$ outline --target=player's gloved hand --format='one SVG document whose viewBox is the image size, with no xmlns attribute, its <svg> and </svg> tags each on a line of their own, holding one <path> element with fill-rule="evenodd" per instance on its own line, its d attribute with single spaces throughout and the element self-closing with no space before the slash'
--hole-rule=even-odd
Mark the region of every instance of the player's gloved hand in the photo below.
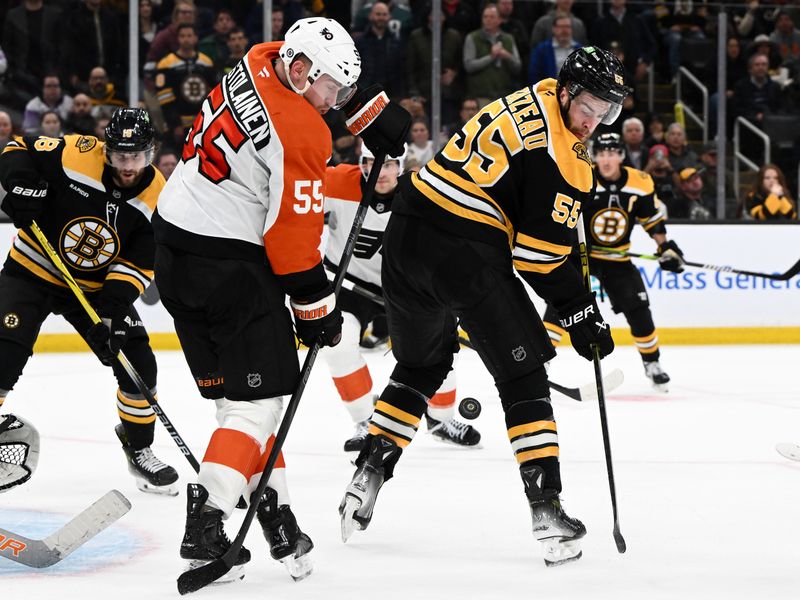
<svg viewBox="0 0 800 600">
<path fill-rule="evenodd" d="M 346 118 L 346 125 L 351 134 L 360 136 L 367 147 L 376 155 L 381 152 L 385 152 L 387 156 L 397 157 L 402 155 L 405 150 L 404 144 L 408 136 L 411 123 L 411 115 L 397 103 L 389 101 L 388 97 L 380 85 L 375 84 L 363 89 L 359 89 L 353 97 L 343 108 Z"/>
<path fill-rule="evenodd" d="M 336 346 L 341 339 L 343 319 L 340 309 L 336 305 L 336 298 L 333 292 L 332 286 L 328 285 L 324 290 L 312 296 L 305 298 L 291 298 L 290 303 L 293 313 L 298 336 L 304 345 L 310 347 L 317 339 L 321 346 Z"/>
<path fill-rule="evenodd" d="M 102 317 L 100 322 L 93 325 L 85 334 L 85 339 L 90 347 L 104 365 L 111 366 L 125 343 L 130 329 L 134 324 L 130 316 L 125 312 L 121 312 L 106 317 Z"/>
<path fill-rule="evenodd" d="M 610 328 L 601 315 L 597 306 L 594 292 L 585 294 L 558 309 L 560 325 L 569 332 L 572 344 L 578 354 L 588 360 L 593 360 L 592 345 L 596 345 L 599 350 L 600 358 L 605 357 L 613 351 L 614 343 L 610 333 Z"/>
<path fill-rule="evenodd" d="M 44 211 L 44 201 L 47 194 L 47 183 L 36 173 L 31 171 L 16 174 L 9 182 L 7 192 L 0 207 L 12 220 L 15 227 L 20 228 L 28 227 Z"/>
<path fill-rule="evenodd" d="M 684 271 L 684 264 L 683 253 L 674 241 L 668 240 L 659 245 L 657 253 L 660 257 L 658 262 L 661 269 L 667 271 L 678 273 Z"/>
</svg>

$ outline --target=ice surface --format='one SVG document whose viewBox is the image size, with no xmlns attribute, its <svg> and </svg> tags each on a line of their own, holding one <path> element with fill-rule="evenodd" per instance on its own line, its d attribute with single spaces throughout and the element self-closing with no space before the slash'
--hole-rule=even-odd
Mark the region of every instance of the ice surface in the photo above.
<svg viewBox="0 0 800 600">
<path fill-rule="evenodd" d="M 287 442 L 286 457 L 293 507 L 302 528 L 314 539 L 315 574 L 295 584 L 281 565 L 271 560 L 257 526 L 252 529 L 246 544 L 254 554 L 243 582 L 201 591 L 197 597 L 278 599 L 425 598 L 635 599 L 674 598 L 800 599 L 800 464 L 779 457 L 773 447 L 779 441 L 800 441 L 799 347 L 793 346 L 665 347 L 661 363 L 673 379 L 669 394 L 652 393 L 634 348 L 621 346 L 603 365 L 624 370 L 627 381 L 608 398 L 621 528 L 629 546 L 626 555 L 617 554 L 611 534 L 612 520 L 597 405 L 582 405 L 554 393 L 553 402 L 559 429 L 566 510 L 588 526 L 581 560 L 552 570 L 545 567 L 530 528 L 528 508 L 508 442 L 496 390 L 474 351 L 460 352 L 458 397 L 473 396 L 484 404 L 476 425 L 483 435 L 482 450 L 462 450 L 437 443 L 422 429 L 382 491 L 370 529 L 341 544 L 337 507 L 353 469 L 341 449 L 352 428 L 322 360 L 316 365 Z M 185 486 L 178 498 L 155 497 L 137 492 L 112 429 L 117 422 L 114 379 L 90 354 L 43 354 L 32 357 L 23 377 L 1 410 L 28 417 L 41 432 L 42 448 L 38 471 L 28 484 L 0 496 L 0 526 L 33 537 L 43 538 L 113 487 L 131 499 L 133 510 L 100 536 L 51 569 L 37 572 L 0 558 L 0 587 L 3 597 L 38 599 L 177 598 L 175 580 L 183 565 L 178 555 L 185 511 Z M 159 352 L 159 401 L 199 460 L 214 426 L 213 403 L 200 399 L 181 353 Z M 551 377 L 563 385 L 576 386 L 592 381 L 592 366 L 565 347 L 551 369 Z M 194 472 L 158 423 L 154 451 L 178 469 L 183 483 L 191 481 Z M 381 388 L 393 366 L 392 358 L 376 352 L 366 355 L 376 386 Z M 244 513 L 239 510 L 226 527 L 232 538 Z"/>
</svg>

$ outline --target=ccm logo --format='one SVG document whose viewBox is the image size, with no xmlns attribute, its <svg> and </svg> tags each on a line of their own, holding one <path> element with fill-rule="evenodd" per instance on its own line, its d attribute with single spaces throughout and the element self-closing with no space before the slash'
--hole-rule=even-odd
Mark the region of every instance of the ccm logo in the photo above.
<svg viewBox="0 0 800 600">
<path fill-rule="evenodd" d="M 24 552 L 27 546 L 24 542 L 13 538 L 0 535 L 0 551 L 10 550 L 15 556 L 19 556 L 20 552 Z"/>
<path fill-rule="evenodd" d="M 323 306 L 321 307 L 304 310 L 305 309 L 294 308 L 294 313 L 297 318 L 304 320 L 310 320 L 322 318 L 328 314 L 328 306 Z"/>
<path fill-rule="evenodd" d="M 560 319 L 561 326 L 566 329 L 577 323 L 588 319 L 589 315 L 594 313 L 594 307 L 590 305 L 583 310 L 572 315 L 565 319 Z"/>
<path fill-rule="evenodd" d="M 12 189 L 12 193 L 17 194 L 22 196 L 39 197 L 45 197 L 47 189 L 34 189 L 24 188 L 20 186 L 16 186 Z"/>
</svg>

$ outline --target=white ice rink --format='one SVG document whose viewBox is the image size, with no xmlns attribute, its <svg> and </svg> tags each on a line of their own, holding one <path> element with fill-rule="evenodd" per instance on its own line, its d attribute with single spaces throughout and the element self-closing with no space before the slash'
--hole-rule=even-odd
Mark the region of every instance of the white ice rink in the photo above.
<svg viewBox="0 0 800 600">
<path fill-rule="evenodd" d="M 553 393 L 553 402 L 559 427 L 565 508 L 588 526 L 581 561 L 548 570 L 530 530 L 530 519 L 518 471 L 510 449 L 495 388 L 474 351 L 460 352 L 458 397 L 473 396 L 481 400 L 484 412 L 475 423 L 483 435 L 483 449 L 468 451 L 438 444 L 421 430 L 382 491 L 371 527 L 341 544 L 337 506 L 353 470 L 340 448 L 353 429 L 321 360 L 316 365 L 287 442 L 286 455 L 294 513 L 314 542 L 315 574 L 294 584 L 281 566 L 270 559 L 256 521 L 246 543 L 253 553 L 244 582 L 198 591 L 197 598 L 319 599 L 328 600 L 374 597 L 384 599 L 628 599 L 693 598 L 799 599 L 800 591 L 800 465 L 780 457 L 773 448 L 778 441 L 800 441 L 800 348 L 795 346 L 664 347 L 661 362 L 674 380 L 669 395 L 652 393 L 633 347 L 620 347 L 603 365 L 623 369 L 627 381 L 610 395 L 608 402 L 621 526 L 629 551 L 619 556 L 611 539 L 612 519 L 597 405 L 583 405 Z M 133 509 L 111 528 L 52 568 L 39 572 L 0 558 L 0 597 L 20 599 L 149 599 L 178 597 L 175 580 L 182 567 L 178 552 L 185 516 L 185 486 L 178 498 L 153 497 L 136 490 L 113 431 L 116 419 L 114 378 L 89 354 L 35 354 L 2 410 L 26 417 L 38 427 L 43 442 L 39 468 L 29 483 L 0 496 L 0 526 L 33 538 L 44 538 L 111 488 L 119 489 L 132 501 Z M 159 352 L 159 401 L 199 459 L 214 425 L 212 404 L 199 398 L 181 353 Z M 564 348 L 550 372 L 553 380 L 571 387 L 592 381 L 591 364 Z M 180 471 L 183 484 L 194 479 L 192 469 L 157 422 L 155 451 Z M 367 355 L 376 386 L 381 388 L 393 364 L 390 356 Z M 225 528 L 233 538 L 244 511 L 238 511 Z"/>
</svg>

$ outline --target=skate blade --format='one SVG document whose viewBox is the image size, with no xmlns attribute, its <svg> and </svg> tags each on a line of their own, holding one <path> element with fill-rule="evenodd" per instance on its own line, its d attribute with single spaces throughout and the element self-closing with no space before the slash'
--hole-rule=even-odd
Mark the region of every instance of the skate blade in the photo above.
<svg viewBox="0 0 800 600">
<path fill-rule="evenodd" d="M 658 383 L 652 382 L 652 386 L 655 391 L 662 393 L 668 393 L 669 391 L 669 383 L 664 383 L 660 384 Z"/>
<path fill-rule="evenodd" d="M 244 568 L 244 564 L 240 565 L 235 565 L 223 576 L 209 584 L 209 586 L 225 585 L 243 579 L 245 575 Z M 213 561 L 208 560 L 190 559 L 185 561 L 188 565 L 184 570 L 184 572 L 203 566 Z"/>
<path fill-rule="evenodd" d="M 557 566 L 577 560 L 582 556 L 582 552 L 580 548 L 580 542 L 578 539 L 566 540 L 559 538 L 551 538 L 553 539 L 542 540 L 544 555 L 544 561 L 547 567 Z"/>
<path fill-rule="evenodd" d="M 289 574 L 295 582 L 299 582 L 309 576 L 313 571 L 313 562 L 308 554 L 305 554 L 298 557 L 291 555 L 280 560 L 284 565 Z"/>
<path fill-rule="evenodd" d="M 171 497 L 179 496 L 179 489 L 177 483 L 174 483 L 162 486 L 157 486 L 140 477 L 135 477 L 136 485 L 139 490 L 146 493 L 156 495 L 163 495 Z"/>
<path fill-rule="evenodd" d="M 776 451 L 786 458 L 792 460 L 796 461 L 800 461 L 800 445 L 793 443 L 780 443 L 775 446 Z"/>
<path fill-rule="evenodd" d="M 343 543 L 346 543 L 355 530 L 361 530 L 361 525 L 353 518 L 361 506 L 361 501 L 356 497 L 351 494 L 346 494 L 342 507 L 340 508 L 341 522 L 341 534 Z"/>
</svg>

